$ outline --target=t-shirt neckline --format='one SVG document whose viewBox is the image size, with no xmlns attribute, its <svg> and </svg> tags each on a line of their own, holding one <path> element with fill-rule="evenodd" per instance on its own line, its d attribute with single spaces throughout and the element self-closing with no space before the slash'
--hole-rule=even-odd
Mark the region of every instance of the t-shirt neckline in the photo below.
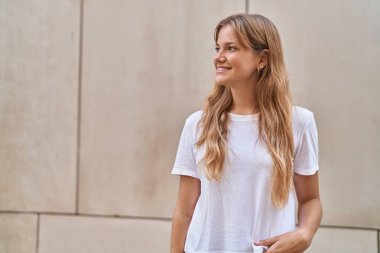
<svg viewBox="0 0 380 253">
<path fill-rule="evenodd" d="M 258 118 L 259 113 L 246 115 L 237 114 L 229 112 L 228 114 L 229 114 L 231 120 L 236 121 L 251 121 Z"/>
</svg>

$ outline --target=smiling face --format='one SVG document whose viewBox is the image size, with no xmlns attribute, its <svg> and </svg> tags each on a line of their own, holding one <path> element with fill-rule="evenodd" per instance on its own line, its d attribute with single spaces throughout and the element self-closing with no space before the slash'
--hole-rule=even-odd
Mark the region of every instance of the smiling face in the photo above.
<svg viewBox="0 0 380 253">
<path fill-rule="evenodd" d="M 258 78 L 257 69 L 260 59 L 257 53 L 256 53 L 246 45 L 243 44 L 236 36 L 230 25 L 225 25 L 219 32 L 216 44 L 216 54 L 214 60 L 216 71 L 215 83 L 218 85 L 223 85 L 237 88 L 240 85 L 254 85 L 257 81 Z"/>
</svg>

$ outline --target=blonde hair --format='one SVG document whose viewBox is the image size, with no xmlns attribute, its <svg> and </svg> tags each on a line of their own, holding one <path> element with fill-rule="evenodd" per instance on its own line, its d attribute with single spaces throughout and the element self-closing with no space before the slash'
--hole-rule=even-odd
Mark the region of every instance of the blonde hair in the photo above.
<svg viewBox="0 0 380 253">
<path fill-rule="evenodd" d="M 260 71 L 254 97 L 259 111 L 259 136 L 267 146 L 273 161 L 271 188 L 271 197 L 273 204 L 280 209 L 286 205 L 292 184 L 293 170 L 293 158 L 294 152 L 292 126 L 292 104 L 287 74 L 285 67 L 283 53 L 279 34 L 275 26 L 269 19 L 257 14 L 236 14 L 228 17 L 219 22 L 215 29 L 214 39 L 216 43 L 220 30 L 227 25 L 232 27 L 238 39 L 246 43 L 250 48 L 256 52 L 268 51 L 268 65 Z M 206 100 L 203 114 L 200 123 L 202 127 L 202 132 L 196 145 L 199 147 L 204 144 L 206 148 L 205 155 L 203 159 L 206 175 L 209 180 L 214 179 L 220 181 L 223 167 L 226 156 L 227 127 L 229 122 L 229 113 L 232 103 L 232 95 L 229 86 L 215 85 Z"/>
</svg>

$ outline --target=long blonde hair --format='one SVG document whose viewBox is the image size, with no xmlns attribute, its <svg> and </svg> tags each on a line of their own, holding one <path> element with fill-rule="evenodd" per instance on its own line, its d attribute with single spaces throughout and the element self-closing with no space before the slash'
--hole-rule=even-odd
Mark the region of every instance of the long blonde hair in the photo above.
<svg viewBox="0 0 380 253">
<path fill-rule="evenodd" d="M 223 27 L 228 25 L 232 27 L 237 37 L 248 44 L 253 51 L 257 52 L 268 51 L 268 64 L 260 73 L 254 96 L 259 112 L 259 136 L 266 144 L 273 161 L 271 188 L 271 197 L 273 204 L 280 209 L 286 205 L 292 184 L 293 170 L 293 158 L 294 152 L 292 126 L 292 104 L 288 79 L 285 67 L 282 47 L 279 34 L 275 26 L 269 19 L 257 14 L 236 14 L 228 17 L 219 22 L 215 29 L 215 42 L 217 42 L 219 33 Z M 225 159 L 228 133 L 227 129 L 229 122 L 229 113 L 232 103 L 232 95 L 229 86 L 215 85 L 213 90 L 206 99 L 204 110 L 200 123 L 202 127 L 202 131 L 197 143 L 197 148 L 204 144 L 206 149 L 203 161 L 205 165 L 205 172 L 208 179 L 220 180 Z"/>
</svg>

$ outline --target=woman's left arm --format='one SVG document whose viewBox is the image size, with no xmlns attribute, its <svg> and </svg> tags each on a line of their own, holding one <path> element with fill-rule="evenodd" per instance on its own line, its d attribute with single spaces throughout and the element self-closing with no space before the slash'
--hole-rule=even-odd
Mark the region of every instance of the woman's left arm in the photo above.
<svg viewBox="0 0 380 253">
<path fill-rule="evenodd" d="M 271 238 L 257 242 L 253 242 L 257 245 L 269 246 L 267 253 L 302 253 L 308 248 L 311 243 L 312 239 L 320 224 L 322 216 L 322 207 L 319 194 L 318 171 L 314 175 L 308 176 L 294 174 L 294 183 L 298 201 L 298 228 L 294 231 L 290 232 Z"/>
<path fill-rule="evenodd" d="M 298 201 L 298 228 L 305 236 L 309 244 L 311 243 L 312 239 L 318 228 L 321 222 L 323 212 L 321 203 L 320 198 L 319 192 L 318 171 L 314 175 L 310 176 L 305 176 L 297 174 L 294 174 L 294 183 Z"/>
</svg>

